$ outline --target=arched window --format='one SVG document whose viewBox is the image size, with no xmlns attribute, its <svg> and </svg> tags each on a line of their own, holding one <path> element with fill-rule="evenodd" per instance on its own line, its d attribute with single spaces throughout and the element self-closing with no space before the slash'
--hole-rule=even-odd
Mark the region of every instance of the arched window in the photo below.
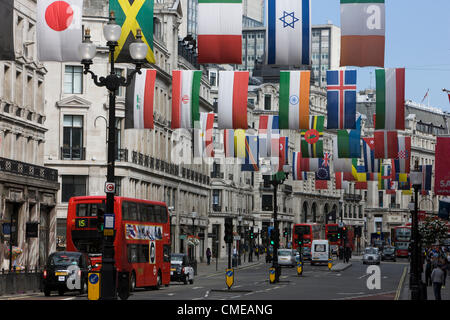
<svg viewBox="0 0 450 320">
<path fill-rule="evenodd" d="M 304 221 L 302 221 L 306 223 L 307 221 L 307 214 L 308 208 L 306 200 L 303 204 L 302 214 L 304 218 Z"/>
</svg>

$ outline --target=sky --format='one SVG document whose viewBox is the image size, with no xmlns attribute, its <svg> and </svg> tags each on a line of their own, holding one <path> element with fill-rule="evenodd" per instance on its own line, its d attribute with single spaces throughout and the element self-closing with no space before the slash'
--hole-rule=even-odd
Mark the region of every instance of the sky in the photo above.
<svg viewBox="0 0 450 320">
<path fill-rule="evenodd" d="M 386 18 L 385 68 L 405 67 L 406 71 L 405 90 L 405 99 L 420 103 L 429 89 L 429 93 L 423 104 L 442 109 L 444 111 L 450 112 L 450 102 L 447 94 L 442 91 L 443 87 L 450 90 L 450 0 L 385 0 Z M 326 24 L 330 19 L 334 25 L 340 26 L 340 0 L 311 0 L 311 16 L 312 24 Z M 356 67 L 358 72 L 357 89 L 362 90 L 371 87 L 375 90 L 375 68 L 370 67 L 360 68 Z"/>
</svg>

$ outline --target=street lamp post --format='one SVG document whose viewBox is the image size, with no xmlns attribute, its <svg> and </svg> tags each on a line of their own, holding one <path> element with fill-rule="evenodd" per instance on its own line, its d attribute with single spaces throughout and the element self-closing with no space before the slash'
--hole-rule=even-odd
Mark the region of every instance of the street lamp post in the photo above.
<svg viewBox="0 0 450 320">
<path fill-rule="evenodd" d="M 197 212 L 193 211 L 191 214 L 192 214 L 192 218 L 191 216 L 192 222 L 193 241 L 193 259 L 192 263 L 194 270 L 194 275 L 197 275 L 197 268 L 196 253 L 196 249 L 195 226 L 195 221 L 197 217 Z M 194 210 L 194 208 L 192 209 Z"/>
<path fill-rule="evenodd" d="M 101 87 L 106 87 L 109 92 L 109 110 L 107 154 L 107 183 L 114 184 L 115 158 L 116 143 L 115 139 L 116 131 L 115 103 L 116 99 L 116 92 L 121 86 L 126 87 L 131 83 L 132 79 L 136 73 L 141 73 L 140 69 L 145 61 L 146 54 L 148 49 L 146 44 L 141 39 L 141 30 L 137 30 L 136 41 L 130 44 L 130 54 L 136 66 L 136 68 L 130 72 L 126 78 L 116 74 L 114 66 L 114 56 L 115 48 L 121 35 L 121 27 L 115 23 L 114 13 L 111 12 L 108 23 L 104 27 L 103 32 L 109 49 L 110 67 L 110 73 L 105 77 L 98 78 L 90 69 L 92 61 L 96 54 L 96 46 L 90 41 L 90 30 L 86 28 L 83 42 L 79 47 L 81 62 L 84 66 L 84 74 L 90 74 L 96 86 Z M 116 273 L 114 255 L 114 235 L 103 235 L 103 247 L 101 277 L 101 299 L 108 300 L 116 299 Z M 105 213 L 114 215 L 114 192 L 106 192 L 106 209 Z"/>
</svg>

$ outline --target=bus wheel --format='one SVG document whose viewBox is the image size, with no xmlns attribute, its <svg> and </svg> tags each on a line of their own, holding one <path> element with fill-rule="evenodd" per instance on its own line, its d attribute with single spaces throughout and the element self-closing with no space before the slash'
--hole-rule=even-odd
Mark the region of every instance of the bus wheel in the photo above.
<svg viewBox="0 0 450 320">
<path fill-rule="evenodd" d="M 135 273 L 136 272 L 132 271 L 130 283 L 130 292 L 134 292 L 136 287 L 136 278 Z"/>
</svg>

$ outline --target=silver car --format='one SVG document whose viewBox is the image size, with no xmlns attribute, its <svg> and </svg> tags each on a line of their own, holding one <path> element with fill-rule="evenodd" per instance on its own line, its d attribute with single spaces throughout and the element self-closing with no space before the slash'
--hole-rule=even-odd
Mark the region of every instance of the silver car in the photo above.
<svg viewBox="0 0 450 320">
<path fill-rule="evenodd" d="M 370 247 L 369 247 L 365 249 L 363 256 L 363 264 L 380 264 L 381 258 L 381 256 L 378 248 Z"/>
<path fill-rule="evenodd" d="M 281 266 L 288 266 L 293 267 L 297 265 L 296 258 L 296 250 L 290 249 L 278 249 L 278 265 Z"/>
</svg>

